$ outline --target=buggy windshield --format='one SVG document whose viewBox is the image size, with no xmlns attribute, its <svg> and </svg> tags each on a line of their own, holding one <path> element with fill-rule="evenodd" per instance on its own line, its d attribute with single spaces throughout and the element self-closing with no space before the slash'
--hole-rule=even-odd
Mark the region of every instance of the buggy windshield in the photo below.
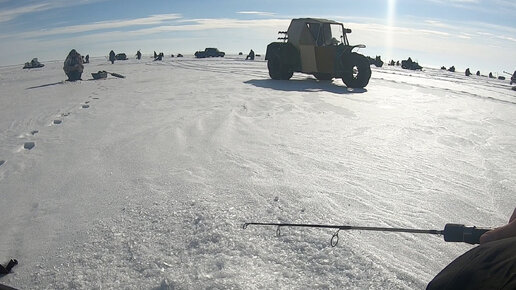
<svg viewBox="0 0 516 290">
<path fill-rule="evenodd" d="M 316 45 L 321 46 L 338 45 L 342 43 L 347 44 L 347 39 L 344 34 L 343 24 L 327 23 L 308 23 L 308 27 L 313 36 L 316 41 Z"/>
</svg>

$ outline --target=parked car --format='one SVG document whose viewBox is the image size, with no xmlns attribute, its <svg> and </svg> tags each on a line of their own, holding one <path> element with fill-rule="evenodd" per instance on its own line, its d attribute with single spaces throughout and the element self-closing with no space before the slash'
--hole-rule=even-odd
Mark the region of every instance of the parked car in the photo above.
<svg viewBox="0 0 516 290">
<path fill-rule="evenodd" d="M 118 60 L 126 60 L 128 59 L 125 53 L 118 53 L 120 54 L 116 54 L 115 59 Z"/>
<path fill-rule="evenodd" d="M 194 54 L 196 58 L 219 57 L 223 57 L 225 56 L 225 52 L 220 51 L 216 48 L 205 48 L 205 50 L 203 51 L 198 51 Z"/>
</svg>

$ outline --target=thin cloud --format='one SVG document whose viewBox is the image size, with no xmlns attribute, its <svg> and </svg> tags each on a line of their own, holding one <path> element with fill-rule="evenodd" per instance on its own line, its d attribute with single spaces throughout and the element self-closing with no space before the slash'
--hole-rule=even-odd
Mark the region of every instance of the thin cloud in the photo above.
<svg viewBox="0 0 516 290">
<path fill-rule="evenodd" d="M 53 28 L 55 29 L 37 31 L 25 33 L 20 36 L 28 38 L 31 37 L 35 37 L 55 35 L 76 33 L 83 32 L 130 27 L 134 26 L 155 25 L 159 25 L 164 23 L 168 21 L 176 20 L 181 18 L 181 14 L 163 14 L 159 15 L 153 15 L 148 17 L 132 19 L 104 21 L 96 22 L 88 24 L 69 26 L 65 27 Z"/>
<path fill-rule="evenodd" d="M 479 0 L 442 0 L 428 0 L 431 2 L 442 4 L 452 4 L 450 5 L 457 4 L 480 4 L 481 1 Z"/>
<path fill-rule="evenodd" d="M 495 4 L 503 6 L 514 9 L 516 9 L 516 2 L 515 2 L 512 0 L 494 0 Z"/>
<path fill-rule="evenodd" d="M 74 1 L 64 0 L 50 0 L 48 1 L 38 1 L 41 3 L 21 6 L 13 8 L 1 8 L 0 15 L 0 23 L 7 22 L 19 17 L 29 14 L 34 13 L 60 8 L 74 6 L 78 6 L 98 2 L 107 1 L 105 0 L 78 0 Z M 9 1 L 0 1 L 0 3 L 6 3 Z"/>
<path fill-rule="evenodd" d="M 7 22 L 16 18 L 22 15 L 46 10 L 50 8 L 49 4 L 43 3 L 44 4 L 39 4 L 31 5 L 9 9 L 4 10 L 0 11 L 0 23 L 5 22 Z"/>
<path fill-rule="evenodd" d="M 261 27 L 261 28 L 268 27 L 282 27 L 289 24 L 290 20 L 278 19 L 247 20 L 246 20 L 241 20 L 224 18 L 220 19 L 184 19 L 177 22 L 183 24 L 171 25 L 167 25 L 125 32 L 128 34 L 137 35 L 146 35 L 165 32 L 178 31 L 202 31 L 220 29 L 243 29 Z"/>
<path fill-rule="evenodd" d="M 277 14 L 270 12 L 254 11 L 240 11 L 236 13 L 241 14 L 254 15 L 265 16 L 273 16 Z"/>
</svg>

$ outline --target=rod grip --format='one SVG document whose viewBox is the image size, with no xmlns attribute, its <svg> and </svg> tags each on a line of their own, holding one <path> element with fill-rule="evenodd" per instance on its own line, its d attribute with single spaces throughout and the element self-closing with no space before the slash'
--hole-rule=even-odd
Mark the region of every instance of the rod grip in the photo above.
<svg viewBox="0 0 516 290">
<path fill-rule="evenodd" d="M 480 244 L 479 240 L 482 235 L 491 229 L 487 229 L 472 227 L 467 227 L 461 224 L 446 224 L 443 233 L 445 242 L 463 242 L 471 244 Z"/>
</svg>

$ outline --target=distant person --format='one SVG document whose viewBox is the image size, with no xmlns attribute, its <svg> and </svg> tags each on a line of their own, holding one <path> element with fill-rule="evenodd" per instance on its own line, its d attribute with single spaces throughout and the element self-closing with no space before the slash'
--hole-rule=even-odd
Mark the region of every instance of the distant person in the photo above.
<svg viewBox="0 0 516 290">
<path fill-rule="evenodd" d="M 85 58 L 85 63 L 89 63 L 89 54 L 87 54 Z"/>
<path fill-rule="evenodd" d="M 516 83 L 516 71 L 514 71 L 513 75 L 512 75 L 510 84 L 513 85 L 511 84 Z"/>
<path fill-rule="evenodd" d="M 447 70 L 450 72 L 455 72 L 455 68 L 456 67 L 452 66 Z"/>
<path fill-rule="evenodd" d="M 480 71 L 478 70 L 477 69 L 476 75 L 479 76 L 481 75 Z"/>
<path fill-rule="evenodd" d="M 249 53 L 246 58 L 246 60 L 251 59 L 249 60 L 254 60 L 255 56 L 255 52 L 251 49 Z"/>
<path fill-rule="evenodd" d="M 155 52 L 157 51 L 154 51 L 154 58 L 155 60 L 158 56 L 159 55 Z"/>
<path fill-rule="evenodd" d="M 515 260 L 516 262 L 516 209 L 515 209 L 507 224 L 484 233 L 480 238 L 480 245 L 470 250 L 456 259 L 443 269 L 427 286 L 427 290 L 440 289 L 516 289 Z"/>
<path fill-rule="evenodd" d="M 155 57 L 154 61 L 162 61 L 162 60 L 164 56 L 165 55 L 161 52 Z"/>
<path fill-rule="evenodd" d="M 468 67 L 465 72 L 465 73 L 466 76 L 470 76 L 471 74 L 470 70 Z"/>
<path fill-rule="evenodd" d="M 136 54 L 137 59 L 140 60 L 142 55 L 139 49 Z"/>
<path fill-rule="evenodd" d="M 68 81 L 72 81 L 81 80 L 81 76 L 84 68 L 81 55 L 74 49 L 72 49 L 65 60 L 63 69 L 65 73 L 68 77 Z"/>
<path fill-rule="evenodd" d="M 109 54 L 109 62 L 110 60 L 112 64 L 114 63 L 115 59 L 115 53 L 112 49 Z"/>
<path fill-rule="evenodd" d="M 489 74 L 489 78 L 494 78 L 494 77 L 491 71 Z"/>
<path fill-rule="evenodd" d="M 37 58 L 33 58 L 31 61 L 31 65 L 33 68 L 40 67 L 41 65 L 38 60 Z"/>
</svg>

